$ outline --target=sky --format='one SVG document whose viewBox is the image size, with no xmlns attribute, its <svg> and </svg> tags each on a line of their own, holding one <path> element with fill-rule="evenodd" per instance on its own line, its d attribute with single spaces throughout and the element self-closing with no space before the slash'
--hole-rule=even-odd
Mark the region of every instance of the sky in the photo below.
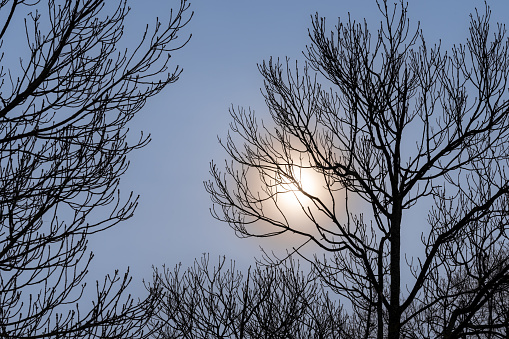
<svg viewBox="0 0 509 339">
<path fill-rule="evenodd" d="M 227 0 L 192 0 L 190 10 L 195 11 L 192 21 L 179 33 L 183 41 L 192 33 L 191 41 L 182 49 L 173 53 L 173 64 L 179 64 L 184 70 L 179 81 L 149 101 L 130 126 L 134 135 L 142 130 L 152 135 L 152 142 L 146 147 L 130 155 L 131 166 L 120 184 L 125 197 L 131 190 L 140 195 L 139 206 L 133 218 L 90 239 L 90 247 L 96 255 L 91 265 L 91 279 L 98 279 L 117 268 L 124 272 L 129 265 L 135 291 L 143 290 L 141 280 L 151 280 L 153 266 L 160 267 L 164 264 L 171 268 L 180 262 L 187 267 L 204 253 L 210 253 L 213 262 L 220 254 L 236 260 L 241 268 L 253 264 L 255 256 L 261 257 L 259 246 L 278 246 L 277 238 L 262 242 L 258 239 L 238 239 L 228 225 L 213 219 L 210 213 L 211 201 L 202 183 L 209 178 L 209 162 L 213 160 L 221 165 L 227 156 L 216 138 L 226 136 L 231 119 L 228 110 L 232 106 L 252 107 L 260 118 L 269 118 L 260 90 L 264 82 L 257 69 L 257 64 L 272 57 L 303 60 L 301 51 L 309 44 L 308 30 L 311 21 L 310 16 L 317 12 L 333 25 L 339 17 L 346 18 L 349 12 L 354 20 L 365 20 L 374 32 L 382 18 L 374 0 L 259 0 L 255 1 Z M 414 28 L 419 20 L 428 44 L 436 43 L 441 39 L 442 45 L 448 49 L 455 43 L 464 43 L 468 32 L 469 16 L 476 6 L 484 11 L 484 0 L 409 0 L 408 15 Z M 163 20 L 177 1 L 161 0 L 131 1 L 132 12 L 128 22 L 131 41 L 137 41 L 145 25 L 152 24 L 157 15 Z M 493 11 L 492 23 L 506 19 L 509 12 L 509 3 L 504 1 L 489 1 Z"/>
</svg>

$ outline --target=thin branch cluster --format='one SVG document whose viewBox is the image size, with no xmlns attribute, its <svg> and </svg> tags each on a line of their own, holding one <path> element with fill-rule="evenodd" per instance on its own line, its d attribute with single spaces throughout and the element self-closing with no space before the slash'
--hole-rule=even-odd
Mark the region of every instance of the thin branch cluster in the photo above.
<svg viewBox="0 0 509 339">
<path fill-rule="evenodd" d="M 403 1 L 394 6 L 382 0 L 377 2 L 382 18 L 379 28 L 374 34 L 365 22 L 339 19 L 332 31 L 321 16 L 314 15 L 309 35 L 311 42 L 304 53 L 306 61 L 303 66 L 272 59 L 258 66 L 265 83 L 263 92 L 272 123 L 261 122 L 251 110 L 231 108 L 231 132 L 222 143 L 229 157 L 223 168 L 215 163 L 211 164 L 211 179 L 205 185 L 214 203 L 212 213 L 218 219 L 226 222 L 241 236 L 271 236 L 289 233 L 300 235 L 303 243 L 314 244 L 316 256 L 310 258 L 297 245 L 292 251 L 313 262 L 315 275 L 351 305 L 350 316 L 365 319 L 354 338 L 506 338 L 509 334 L 508 300 L 509 280 L 509 185 L 508 160 L 509 116 L 508 112 L 509 46 L 505 25 L 491 25 L 489 7 L 471 14 L 469 39 L 445 52 L 440 43 L 430 46 L 419 28 L 412 28 Z M 321 179 L 322 193 L 313 193 L 300 184 L 300 169 L 313 170 Z M 285 209 L 280 201 L 283 183 L 292 183 L 299 198 L 298 208 Z M 402 235 L 417 235 L 416 241 L 404 239 Z M 418 213 L 429 207 L 427 220 Z M 406 253 L 409 242 L 415 251 Z"/>
<path fill-rule="evenodd" d="M 229 266 L 223 256 L 217 265 L 212 267 L 208 256 L 204 256 L 191 267 L 184 272 L 178 264 L 173 271 L 163 267 L 162 271 L 154 270 L 154 284 L 148 289 L 158 291 L 162 298 L 162 302 L 151 324 L 157 330 L 155 338 L 326 338 L 348 338 L 349 334 L 344 313 L 335 301 L 330 299 L 323 286 L 311 277 L 304 275 L 297 262 L 289 262 L 287 267 L 262 267 L 250 268 L 245 276 L 235 268 L 234 261 Z"/>
<path fill-rule="evenodd" d="M 102 0 L 46 1 L 5 0 L 0 2 L 1 25 L 0 34 L 2 57 L 0 72 L 0 336 L 5 338 L 138 337 L 143 335 L 142 329 L 154 307 L 154 300 L 134 301 L 125 291 L 131 279 L 127 274 L 116 272 L 97 285 L 95 296 L 89 301 L 82 297 L 85 290 L 85 278 L 92 255 L 87 249 L 87 238 L 131 217 L 137 205 L 137 196 L 121 197 L 118 188 L 120 178 L 128 166 L 127 155 L 133 150 L 145 146 L 149 140 L 148 135 L 128 143 L 127 124 L 144 105 L 146 100 L 177 80 L 181 72 L 180 68 L 170 69 L 170 53 L 185 45 L 185 40 L 176 42 L 179 31 L 189 21 L 185 14 L 189 4 L 183 0 L 164 23 L 158 20 L 154 28 L 147 27 L 139 43 L 122 50 L 124 24 L 129 11 L 126 1 L 108 2 Z"/>
</svg>

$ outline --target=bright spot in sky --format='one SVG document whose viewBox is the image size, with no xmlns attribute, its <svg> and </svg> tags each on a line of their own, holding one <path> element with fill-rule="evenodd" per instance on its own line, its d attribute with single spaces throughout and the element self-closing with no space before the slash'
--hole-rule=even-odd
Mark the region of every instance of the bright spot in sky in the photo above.
<svg viewBox="0 0 509 339">
<path fill-rule="evenodd" d="M 278 181 L 280 181 L 276 188 L 278 193 L 277 198 L 277 204 L 282 207 L 295 209 L 296 208 L 301 208 L 301 205 L 305 207 L 312 205 L 310 198 L 306 196 L 306 193 L 313 196 L 317 196 L 320 192 L 321 184 L 320 186 L 319 175 L 313 169 L 307 168 L 299 168 L 297 165 L 292 168 L 293 179 L 282 175 L 281 176 Z"/>
</svg>

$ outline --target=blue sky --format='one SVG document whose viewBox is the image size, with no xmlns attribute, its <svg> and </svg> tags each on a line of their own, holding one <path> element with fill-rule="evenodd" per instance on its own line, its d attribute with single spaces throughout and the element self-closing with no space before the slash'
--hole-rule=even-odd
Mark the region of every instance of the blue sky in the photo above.
<svg viewBox="0 0 509 339">
<path fill-rule="evenodd" d="M 277 238 L 262 242 L 258 239 L 238 239 L 227 225 L 214 220 L 210 214 L 211 201 L 203 186 L 203 181 L 208 179 L 209 162 L 213 159 L 220 164 L 226 156 L 217 140 L 217 136 L 225 138 L 230 120 L 228 109 L 231 105 L 249 107 L 255 110 L 260 118 L 268 117 L 260 90 L 264 83 L 255 65 L 271 57 L 303 60 L 301 52 L 309 42 L 307 30 L 310 25 L 310 15 L 316 12 L 326 17 L 330 25 L 337 23 L 337 17 L 346 17 L 349 11 L 355 20 L 366 19 L 371 30 L 375 32 L 381 18 L 374 0 L 321 0 L 317 1 L 273 0 L 244 1 L 236 0 L 192 0 L 190 9 L 195 12 L 193 19 L 180 35 L 184 40 L 189 33 L 194 36 L 185 48 L 174 53 L 174 61 L 184 68 L 181 79 L 149 102 L 132 123 L 131 130 L 135 136 L 141 130 L 152 134 L 152 143 L 132 155 L 130 169 L 123 179 L 122 188 L 125 196 L 131 190 L 141 195 L 139 207 L 133 219 L 92 238 L 90 248 L 97 254 L 91 268 L 93 280 L 117 268 L 122 271 L 129 265 L 134 278 L 133 289 L 141 288 L 141 278 L 151 280 L 152 265 L 159 266 L 165 264 L 171 267 L 180 262 L 187 266 L 204 253 L 210 253 L 213 258 L 223 254 L 245 266 L 254 262 L 253 256 L 260 256 L 259 245 L 269 247 L 278 245 Z M 408 8 L 410 21 L 415 26 L 419 20 L 428 44 L 436 43 L 440 38 L 447 49 L 454 43 L 464 43 L 468 32 L 469 14 L 476 6 L 484 11 L 484 0 L 432 0 L 424 1 L 410 0 Z M 158 0 L 133 1 L 131 17 L 128 22 L 130 32 L 141 32 L 145 24 L 152 24 L 154 17 L 159 15 L 163 21 L 176 1 Z M 493 11 L 492 23 L 506 19 L 509 12 L 509 3 L 489 1 Z M 134 34 L 127 39 L 136 41 L 138 37 Z"/>
</svg>

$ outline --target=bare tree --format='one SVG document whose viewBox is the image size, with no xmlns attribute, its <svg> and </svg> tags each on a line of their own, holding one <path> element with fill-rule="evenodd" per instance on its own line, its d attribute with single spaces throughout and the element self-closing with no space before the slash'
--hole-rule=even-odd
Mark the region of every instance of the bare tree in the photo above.
<svg viewBox="0 0 509 339">
<path fill-rule="evenodd" d="M 127 48 L 122 38 L 124 23 L 129 11 L 126 1 L 82 0 L 49 1 L 1 0 L 0 5 L 0 33 L 2 56 L 0 103 L 0 336 L 4 338 L 73 338 L 98 337 L 105 338 L 144 337 L 143 329 L 154 308 L 154 299 L 136 301 L 124 293 L 131 279 L 128 274 L 115 273 L 96 285 L 96 292 L 85 288 L 85 278 L 92 255 L 87 248 L 88 237 L 131 217 L 137 205 L 136 196 L 121 197 L 118 191 L 119 179 L 129 166 L 126 157 L 132 150 L 145 146 L 149 138 L 145 136 L 128 143 L 127 124 L 144 105 L 147 99 L 178 79 L 180 68 L 169 69 L 170 53 L 185 45 L 186 40 L 176 41 L 179 30 L 188 22 L 190 15 L 184 15 L 189 6 L 187 0 L 176 1 L 177 7 L 163 22 L 157 21 L 152 29 L 147 28 L 138 43 Z M 84 292 L 91 300 L 83 300 Z"/>
<path fill-rule="evenodd" d="M 376 2 L 383 18 L 376 34 L 371 34 L 366 23 L 340 19 L 330 32 L 324 19 L 317 15 L 312 19 L 311 43 L 305 52 L 306 61 L 303 67 L 272 61 L 264 62 L 258 67 L 265 81 L 264 96 L 273 122 L 261 123 L 250 110 L 232 108 L 231 133 L 223 145 L 229 156 L 225 171 L 211 163 L 212 180 L 205 184 L 214 201 L 213 215 L 226 222 L 241 236 L 271 236 L 288 233 L 301 236 L 303 243 L 314 244 L 316 257 L 308 257 L 299 245 L 290 250 L 314 262 L 315 272 L 350 306 L 349 313 L 365 320 L 358 329 L 357 338 L 504 338 L 508 337 L 507 296 L 509 278 L 508 237 L 509 195 L 508 158 L 509 116 L 508 112 L 509 44 L 504 25 L 490 26 L 490 9 L 472 14 L 468 40 L 444 53 L 440 44 L 429 47 L 420 28 L 412 29 L 407 16 L 407 7 L 402 1 L 394 7 L 382 0 Z M 321 191 L 312 190 L 300 179 L 307 171 L 320 178 Z M 298 208 L 286 208 L 283 201 L 288 194 L 298 201 Z M 402 235 L 419 234 L 421 242 L 402 239 Z M 428 220 L 421 220 L 418 212 L 429 207 Z"/>
<path fill-rule="evenodd" d="M 172 270 L 163 267 L 163 272 L 155 270 L 153 284 L 148 290 L 162 298 L 162 302 L 158 311 L 154 313 L 152 325 L 157 331 L 156 338 L 339 338 L 352 338 L 344 324 L 346 319 L 341 308 L 329 298 L 322 285 L 309 275 L 304 275 L 295 261 L 289 262 L 287 267 L 257 266 L 254 270 L 249 269 L 245 277 L 235 267 L 234 261 L 227 265 L 224 257 L 220 259 L 217 266 L 209 267 L 209 256 L 204 256 L 190 268 L 182 273 L 180 264 Z"/>
</svg>

